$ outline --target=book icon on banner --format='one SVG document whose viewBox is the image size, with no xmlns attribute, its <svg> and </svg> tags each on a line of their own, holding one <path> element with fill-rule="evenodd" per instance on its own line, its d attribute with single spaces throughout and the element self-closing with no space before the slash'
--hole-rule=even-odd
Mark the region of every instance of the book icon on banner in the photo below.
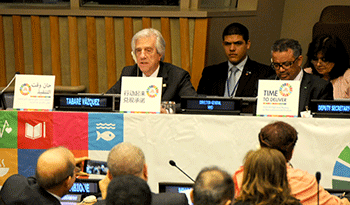
<svg viewBox="0 0 350 205">
<path fill-rule="evenodd" d="M 46 126 L 45 122 L 41 123 L 36 124 L 38 125 L 33 126 L 28 123 L 25 123 L 25 137 L 34 140 L 43 137 L 45 138 L 46 136 Z"/>
</svg>

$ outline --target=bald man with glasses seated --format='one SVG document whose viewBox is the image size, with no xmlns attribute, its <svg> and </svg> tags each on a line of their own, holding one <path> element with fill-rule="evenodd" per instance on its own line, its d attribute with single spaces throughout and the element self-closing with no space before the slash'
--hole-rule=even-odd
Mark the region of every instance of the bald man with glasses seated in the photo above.
<svg viewBox="0 0 350 205">
<path fill-rule="evenodd" d="M 301 82 L 300 86 L 299 107 L 299 113 L 306 110 L 309 106 L 312 99 L 320 99 L 333 100 L 333 87 L 331 83 L 317 76 L 309 74 L 305 72 L 301 68 L 303 58 L 301 46 L 298 41 L 291 39 L 281 39 L 276 41 L 273 45 L 271 49 L 271 65 L 277 74 L 273 76 L 272 75 L 271 79 L 286 80 L 296 80 Z"/>
</svg>

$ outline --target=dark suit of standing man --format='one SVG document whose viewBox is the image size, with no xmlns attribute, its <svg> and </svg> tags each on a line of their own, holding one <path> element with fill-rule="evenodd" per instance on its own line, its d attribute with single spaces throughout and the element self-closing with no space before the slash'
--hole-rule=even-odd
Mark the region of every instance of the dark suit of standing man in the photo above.
<svg viewBox="0 0 350 205">
<path fill-rule="evenodd" d="M 250 49 L 251 43 L 249 39 L 249 34 L 248 30 L 244 25 L 237 23 L 232 23 L 225 28 L 222 36 L 223 40 L 222 44 L 226 54 L 228 61 L 219 64 L 206 67 L 203 71 L 201 80 L 200 80 L 197 92 L 199 94 L 232 97 L 230 96 L 243 97 L 257 97 L 258 81 L 260 79 L 265 79 L 274 74 L 273 69 L 269 66 L 257 62 L 252 60 L 248 57 L 247 52 Z M 230 66 L 237 66 L 240 70 L 240 74 L 236 80 L 236 88 L 229 90 L 227 87 L 230 71 L 229 73 Z"/>
<path fill-rule="evenodd" d="M 333 87 L 331 83 L 317 76 L 312 75 L 304 72 L 301 68 L 303 58 L 301 46 L 298 41 L 291 39 L 280 39 L 275 42 L 272 47 L 271 54 L 272 52 L 272 66 L 275 70 L 276 74 L 270 78 L 275 79 L 300 81 L 299 109 L 299 113 L 306 110 L 309 106 L 312 99 L 320 99 L 333 100 Z"/>
<path fill-rule="evenodd" d="M 169 63 L 163 63 L 165 52 L 165 42 L 160 32 L 152 28 L 148 28 L 140 31 L 133 36 L 131 44 L 132 48 L 132 54 L 136 63 L 136 65 L 124 67 L 120 79 L 106 92 L 110 94 L 120 94 L 121 90 L 121 84 L 123 76 L 157 77 L 163 77 L 162 101 L 174 101 L 179 104 L 182 96 L 193 96 L 197 94 L 190 80 L 190 76 L 188 72 L 176 66 Z"/>
</svg>

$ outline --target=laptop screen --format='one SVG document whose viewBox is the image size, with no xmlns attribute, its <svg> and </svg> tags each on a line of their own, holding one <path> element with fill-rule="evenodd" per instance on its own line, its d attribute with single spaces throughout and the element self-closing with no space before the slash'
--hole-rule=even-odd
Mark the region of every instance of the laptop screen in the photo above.
<svg viewBox="0 0 350 205">
<path fill-rule="evenodd" d="M 80 203 L 80 202 L 82 199 L 82 195 L 78 194 L 68 194 L 62 197 L 60 202 L 61 204 L 62 205 L 71 205 L 75 204 Z"/>
<path fill-rule="evenodd" d="M 74 183 L 70 190 L 69 189 L 69 194 L 81 194 L 92 195 L 100 193 L 99 187 L 98 183 L 100 179 L 77 179 Z"/>
<path fill-rule="evenodd" d="M 192 189 L 193 183 L 185 183 L 167 182 L 160 182 L 159 185 L 159 193 L 165 193 L 163 192 L 170 193 L 184 193 L 189 190 Z"/>
</svg>

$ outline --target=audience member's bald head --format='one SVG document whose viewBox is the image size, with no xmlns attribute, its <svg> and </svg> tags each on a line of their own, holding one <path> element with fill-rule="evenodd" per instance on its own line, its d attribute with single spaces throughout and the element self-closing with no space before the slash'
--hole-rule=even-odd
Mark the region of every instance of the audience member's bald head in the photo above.
<svg viewBox="0 0 350 205">
<path fill-rule="evenodd" d="M 147 181 L 147 174 L 145 161 L 145 157 L 143 152 L 140 148 L 135 146 L 130 143 L 123 142 L 113 147 L 109 153 L 107 161 L 107 165 L 109 169 L 110 174 L 114 177 L 122 175 L 132 175 L 140 177 Z"/>
<path fill-rule="evenodd" d="M 269 124 L 262 128 L 259 134 L 259 140 L 261 147 L 265 147 L 279 150 L 285 156 L 287 163 L 292 157 L 293 150 L 297 140 L 298 139 L 297 132 L 294 127 L 286 123 L 281 121 L 278 121 L 273 123 Z"/>
<path fill-rule="evenodd" d="M 201 170 L 196 179 L 191 196 L 194 205 L 221 205 L 230 204 L 233 199 L 234 195 L 234 184 L 230 174 L 223 170 L 215 166 L 211 167 L 208 167 Z"/>
<path fill-rule="evenodd" d="M 74 156 L 67 148 L 61 147 L 56 147 L 47 150 L 39 156 L 36 169 L 36 178 L 39 185 L 40 186 L 47 190 L 54 189 L 62 185 L 65 186 L 64 183 L 68 183 L 66 186 L 72 186 L 69 184 L 73 184 L 75 179 L 74 173 L 75 167 L 75 161 Z M 66 180 L 70 180 L 69 182 Z"/>
</svg>

